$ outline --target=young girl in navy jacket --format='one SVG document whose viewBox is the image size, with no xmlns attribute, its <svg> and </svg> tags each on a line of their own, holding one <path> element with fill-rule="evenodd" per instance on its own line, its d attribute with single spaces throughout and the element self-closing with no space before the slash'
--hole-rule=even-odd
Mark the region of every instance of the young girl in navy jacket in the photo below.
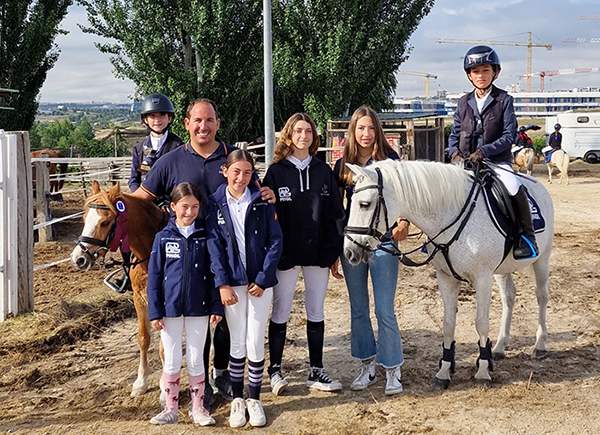
<svg viewBox="0 0 600 435">
<path fill-rule="evenodd" d="M 305 303 L 307 319 L 307 333 L 310 367 L 307 386 L 324 391 L 336 391 L 342 388 L 341 384 L 328 376 L 323 368 L 324 322 L 324 302 L 328 284 L 330 266 L 336 279 L 342 277 L 337 271 L 337 260 L 342 251 L 344 218 L 344 211 L 335 175 L 328 165 L 315 157 L 320 142 L 314 121 L 306 113 L 296 113 L 286 122 L 274 151 L 275 157 L 264 178 L 264 183 L 276 193 L 276 208 L 284 239 L 283 253 L 277 269 L 278 284 L 274 288 L 273 308 L 269 330 L 270 365 L 268 370 L 273 393 L 279 396 L 288 384 L 280 371 L 287 327 L 299 273 L 303 271 L 305 287 Z"/>
<path fill-rule="evenodd" d="M 171 207 L 175 214 L 164 229 L 156 235 L 149 262 L 147 292 L 149 317 L 153 329 L 161 331 L 161 338 L 164 349 L 164 364 L 161 382 L 166 395 L 166 405 L 163 411 L 151 419 L 150 423 L 159 425 L 177 423 L 178 419 L 178 403 L 180 376 L 182 360 L 182 337 L 184 330 L 186 337 L 186 354 L 191 400 L 191 416 L 194 424 L 204 426 L 216 424 L 203 405 L 205 381 L 205 370 L 203 362 L 203 352 L 209 320 L 216 325 L 223 317 L 223 306 L 210 273 L 206 245 L 206 234 L 203 221 L 197 218 L 200 205 L 200 193 L 198 188 L 190 183 L 181 183 L 173 190 Z"/>
<path fill-rule="evenodd" d="M 246 423 L 246 409 L 252 426 L 265 426 L 266 419 L 260 399 L 260 392 L 264 368 L 264 338 L 273 292 L 272 287 L 277 284 L 276 270 L 282 250 L 282 236 L 274 206 L 262 200 L 259 189 L 251 182 L 254 169 L 253 159 L 247 151 L 239 149 L 230 153 L 223 168 L 223 174 L 227 179 L 227 183 L 220 186 L 211 197 L 208 205 L 207 224 L 209 231 L 208 247 L 210 255 L 211 269 L 224 306 L 231 338 L 230 357 L 230 373 L 233 396 L 229 421 L 231 427 L 243 427 Z M 247 356 L 248 362 L 249 399 L 243 400 L 243 383 Z"/>
</svg>

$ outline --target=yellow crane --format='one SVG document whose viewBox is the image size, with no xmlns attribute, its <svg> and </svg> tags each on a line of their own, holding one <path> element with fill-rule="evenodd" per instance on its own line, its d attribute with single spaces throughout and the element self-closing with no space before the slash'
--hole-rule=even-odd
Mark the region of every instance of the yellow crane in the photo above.
<svg viewBox="0 0 600 435">
<path fill-rule="evenodd" d="M 534 47 L 542 47 L 548 50 L 552 50 L 552 45 L 543 43 L 532 43 L 531 37 L 532 33 L 528 31 L 528 42 L 519 42 L 497 41 L 473 40 L 444 39 L 438 39 L 437 43 L 449 43 L 472 44 L 501 45 L 527 46 L 527 73 L 526 71 L 527 83 L 526 88 L 529 93 L 531 90 L 531 78 L 532 70 L 531 72 L 532 49 Z"/>
<path fill-rule="evenodd" d="M 429 100 L 429 79 L 431 78 L 435 80 L 438 76 L 427 73 L 426 73 L 407 71 L 398 71 L 398 74 L 409 75 L 425 77 L 426 88 L 425 91 L 425 98 Z"/>
</svg>

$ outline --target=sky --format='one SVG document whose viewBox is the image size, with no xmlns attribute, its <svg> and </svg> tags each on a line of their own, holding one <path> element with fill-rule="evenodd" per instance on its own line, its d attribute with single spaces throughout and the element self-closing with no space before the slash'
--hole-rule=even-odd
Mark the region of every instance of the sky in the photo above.
<svg viewBox="0 0 600 435">
<path fill-rule="evenodd" d="M 562 41 L 571 38 L 600 38 L 600 20 L 582 20 L 582 16 L 600 16 L 600 3 L 596 0 L 437 0 L 430 14 L 425 17 L 410 39 L 411 51 L 407 61 L 401 65 L 400 70 L 437 75 L 437 80 L 430 79 L 429 87 L 430 97 L 441 90 L 456 93 L 472 89 L 462 69 L 463 56 L 471 45 L 463 44 L 436 43 L 437 39 L 462 39 L 527 43 L 527 32 L 533 32 L 532 43 L 552 44 L 552 51 L 541 48 L 532 48 L 532 72 L 554 69 L 600 67 L 600 43 L 566 43 Z M 108 55 L 100 53 L 93 44 L 100 38 L 82 32 L 76 24 L 88 24 L 84 7 L 73 5 L 61 26 L 69 35 L 59 35 L 56 40 L 62 53 L 48 76 L 40 95 L 41 102 L 127 102 L 132 100 L 135 88 L 132 81 L 114 78 Z M 518 77 L 526 73 L 527 46 L 491 45 L 499 54 L 502 64 L 502 71 L 496 83 L 501 89 L 516 83 L 525 91 L 526 80 Z M 588 86 L 600 87 L 600 73 L 588 73 L 545 77 L 546 91 L 571 89 Z M 408 97 L 425 96 L 425 80 L 421 76 L 399 75 L 396 96 Z M 533 77 L 532 90 L 539 90 L 539 78 Z"/>
</svg>

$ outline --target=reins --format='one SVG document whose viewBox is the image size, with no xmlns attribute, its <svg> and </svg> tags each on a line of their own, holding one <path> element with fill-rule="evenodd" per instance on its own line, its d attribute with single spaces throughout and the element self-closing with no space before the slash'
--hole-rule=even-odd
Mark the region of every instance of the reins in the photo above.
<svg viewBox="0 0 600 435">
<path fill-rule="evenodd" d="M 373 223 L 377 227 L 380 221 L 379 216 L 382 207 L 385 211 L 386 232 L 390 229 L 387 216 L 387 208 L 382 194 L 383 186 L 383 178 L 379 168 L 375 168 L 378 178 L 377 185 L 373 184 L 361 187 L 355 191 L 355 193 L 369 189 L 378 189 L 378 201 L 370 224 L 370 228 L 360 227 L 347 227 L 344 231 L 345 236 L 353 243 L 365 250 L 373 251 L 379 249 L 392 255 L 397 256 L 404 265 L 411 267 L 418 267 L 430 263 L 438 252 L 442 253 L 451 272 L 454 278 L 464 282 L 468 282 L 457 273 L 452 265 L 449 255 L 449 247 L 457 240 L 464 229 L 476 205 L 477 200 L 482 188 L 480 181 L 479 168 L 476 170 L 472 185 L 464 205 L 455 219 L 426 242 L 432 244 L 434 248 L 425 261 L 417 262 L 412 260 L 407 256 L 424 248 L 420 247 L 404 253 L 393 244 L 391 249 L 382 245 L 390 240 L 377 230 L 373 228 Z M 349 235 L 351 234 L 368 235 L 377 239 L 380 243 L 374 248 L 367 244 L 361 244 Z M 455 233 L 447 243 L 436 243 L 436 239 L 460 221 L 461 222 Z"/>
</svg>

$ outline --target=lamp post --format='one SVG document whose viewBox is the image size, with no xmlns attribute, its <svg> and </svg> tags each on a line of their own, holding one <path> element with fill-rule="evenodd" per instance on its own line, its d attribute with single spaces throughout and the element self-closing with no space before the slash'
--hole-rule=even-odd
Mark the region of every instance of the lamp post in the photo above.
<svg viewBox="0 0 600 435">
<path fill-rule="evenodd" d="M 273 109 L 273 89 L 272 66 L 272 37 L 271 14 L 271 0 L 263 0 L 263 13 L 264 35 L 264 112 L 265 148 L 265 163 L 267 167 L 270 165 L 273 155 L 275 139 L 274 114 Z"/>
</svg>

